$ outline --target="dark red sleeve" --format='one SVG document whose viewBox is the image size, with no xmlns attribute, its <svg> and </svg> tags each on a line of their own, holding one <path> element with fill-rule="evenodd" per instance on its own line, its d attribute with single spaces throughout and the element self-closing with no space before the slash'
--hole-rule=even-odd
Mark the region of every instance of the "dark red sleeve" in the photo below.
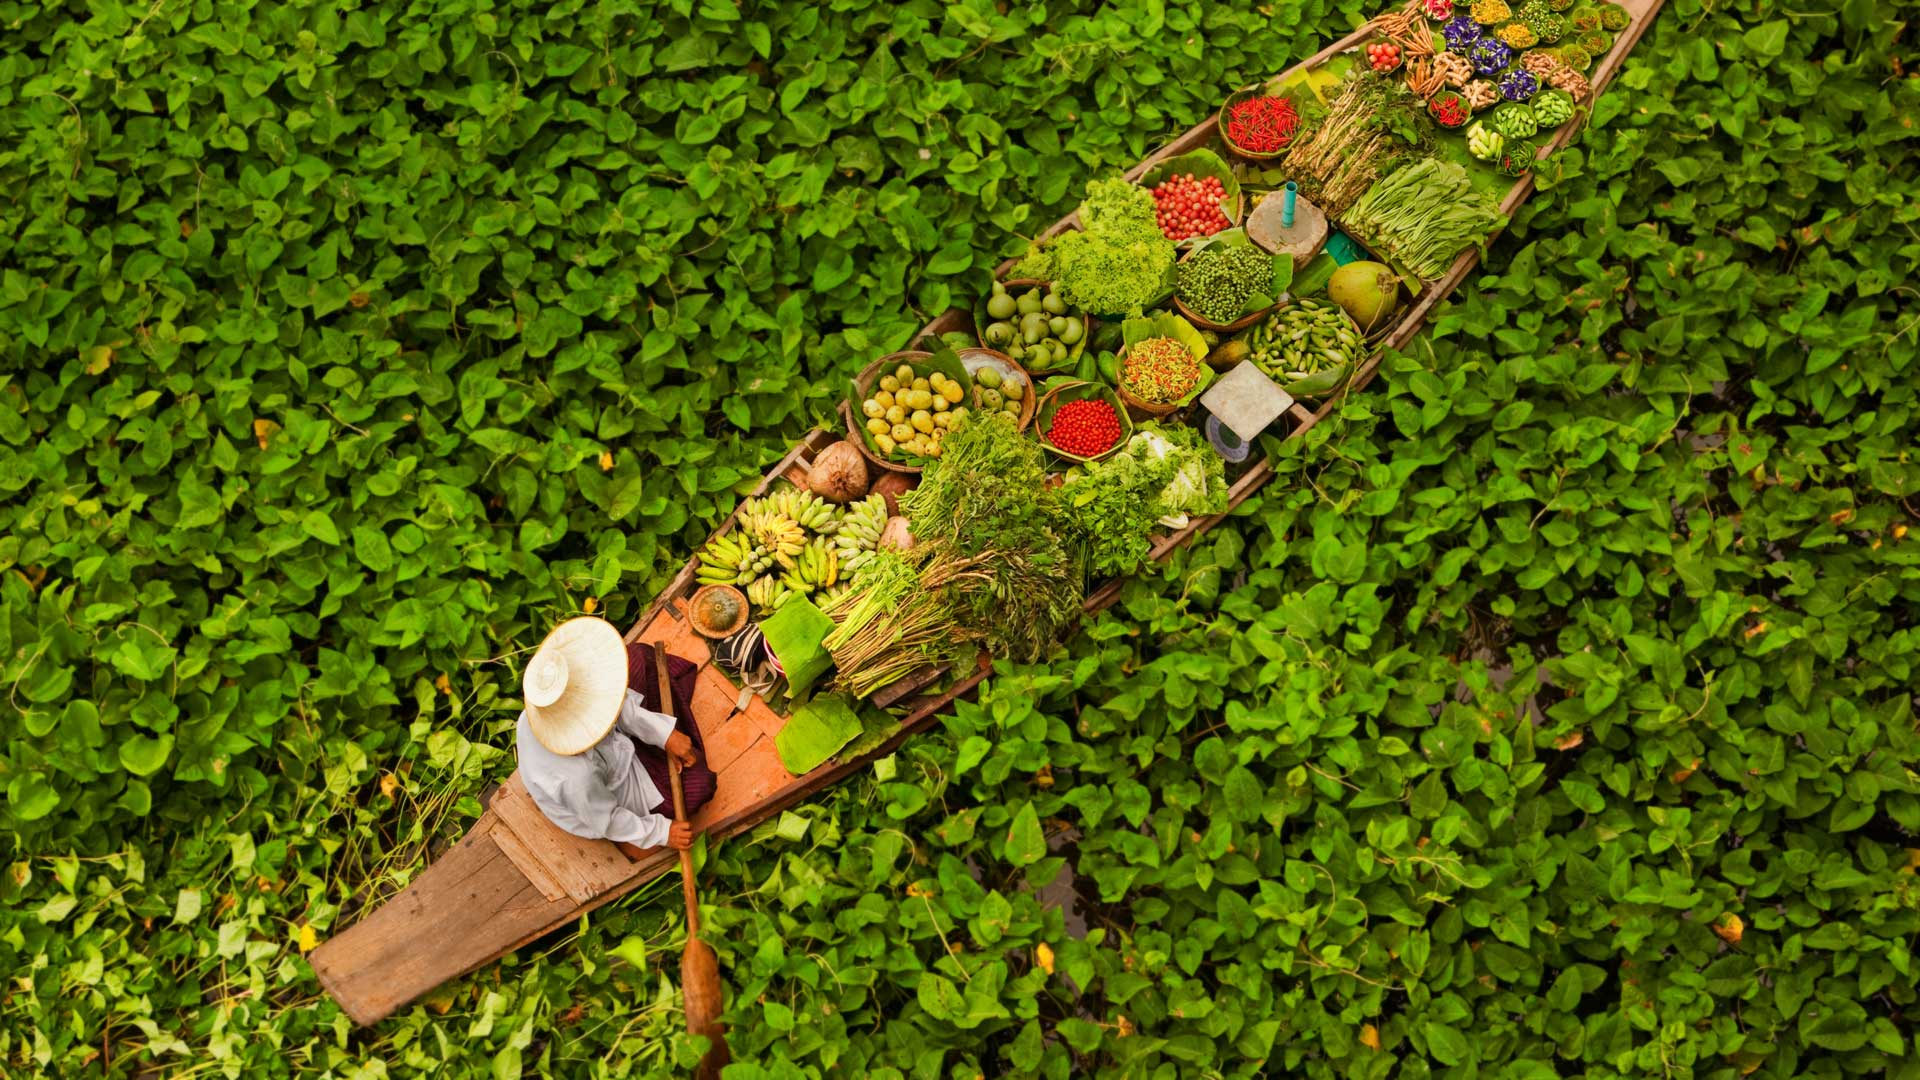
<svg viewBox="0 0 1920 1080">
<path fill-rule="evenodd" d="M 629 686 L 642 694 L 646 707 L 658 711 L 663 711 L 656 685 L 655 664 L 652 645 L 635 642 L 627 645 L 629 664 Z M 673 703 L 672 714 L 678 719 L 684 720 L 692 717 L 693 699 L 699 666 L 687 660 L 669 655 L 667 661 Z"/>
</svg>

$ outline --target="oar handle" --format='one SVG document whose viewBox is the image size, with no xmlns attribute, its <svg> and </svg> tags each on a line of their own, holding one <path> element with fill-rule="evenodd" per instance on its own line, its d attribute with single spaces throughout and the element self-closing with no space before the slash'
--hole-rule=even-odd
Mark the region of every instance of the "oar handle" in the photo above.
<svg viewBox="0 0 1920 1080">
<path fill-rule="evenodd" d="M 681 849 L 679 855 L 690 938 L 697 937 L 699 930 L 697 893 L 691 849 Z M 653 646 L 660 711 L 675 720 L 666 654 L 662 645 L 657 643 Z M 688 820 L 685 804 L 680 762 L 669 753 L 668 762 L 675 822 Z"/>
</svg>

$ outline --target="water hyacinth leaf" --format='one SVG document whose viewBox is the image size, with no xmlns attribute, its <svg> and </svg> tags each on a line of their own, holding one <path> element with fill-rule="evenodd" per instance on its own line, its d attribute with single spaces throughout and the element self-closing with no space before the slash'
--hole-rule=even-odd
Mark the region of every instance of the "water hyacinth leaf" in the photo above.
<svg viewBox="0 0 1920 1080">
<path fill-rule="evenodd" d="M 1036 862 L 1044 856 L 1047 850 L 1045 837 L 1032 802 L 1026 802 L 1016 811 L 1005 838 L 1005 856 L 1013 865 L 1024 866 Z"/>
<path fill-rule="evenodd" d="M 145 777 L 157 773 L 166 763 L 173 751 L 174 737 L 170 733 L 156 736 L 132 735 L 119 745 L 118 756 L 121 766 L 134 776 Z"/>
</svg>

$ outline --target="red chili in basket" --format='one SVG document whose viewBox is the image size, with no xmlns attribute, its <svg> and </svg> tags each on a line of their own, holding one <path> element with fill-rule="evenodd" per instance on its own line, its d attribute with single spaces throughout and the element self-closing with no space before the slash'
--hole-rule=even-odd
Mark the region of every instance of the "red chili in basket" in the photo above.
<svg viewBox="0 0 1920 1080">
<path fill-rule="evenodd" d="M 1253 97 L 1242 100 L 1230 108 L 1226 130 L 1229 140 L 1240 149 L 1254 153 L 1271 153 L 1287 147 L 1297 128 L 1300 120 L 1291 99 L 1279 97 Z"/>
<path fill-rule="evenodd" d="M 1432 112 L 1437 123 L 1446 128 L 1455 128 L 1465 123 L 1469 117 L 1456 95 L 1435 100 Z"/>
<path fill-rule="evenodd" d="M 1119 419 L 1112 405 L 1102 399 L 1084 399 L 1065 403 L 1056 412 L 1046 434 L 1049 442 L 1060 449 L 1081 457 L 1090 457 L 1108 450 L 1118 441 L 1121 431 Z"/>
</svg>

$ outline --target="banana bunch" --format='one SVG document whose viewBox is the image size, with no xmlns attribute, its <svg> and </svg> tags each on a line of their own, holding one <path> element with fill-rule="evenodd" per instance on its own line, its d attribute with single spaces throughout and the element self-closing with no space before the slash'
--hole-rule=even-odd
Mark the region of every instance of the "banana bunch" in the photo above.
<svg viewBox="0 0 1920 1080">
<path fill-rule="evenodd" d="M 812 593 L 815 589 L 832 587 L 839 579 L 839 563 L 836 549 L 828 538 L 822 536 L 810 541 L 785 577 L 789 588 L 801 593 Z"/>
<path fill-rule="evenodd" d="M 699 553 L 700 564 L 695 577 L 700 584 L 748 584 L 773 566 L 774 558 L 766 549 L 749 538 L 745 530 L 737 530 L 710 541 Z"/>
<path fill-rule="evenodd" d="M 781 577 L 771 575 L 756 578 L 746 589 L 746 594 L 750 603 L 756 608 L 764 612 L 776 610 L 796 594 Z"/>
<path fill-rule="evenodd" d="M 839 529 L 834 538 L 841 573 L 850 576 L 857 573 L 872 557 L 888 517 L 886 501 L 881 495 L 870 495 L 861 501 L 850 504 L 844 509 Z"/>
<path fill-rule="evenodd" d="M 836 585 L 821 590 L 814 600 L 823 610 L 841 601 L 853 592 L 855 588 L 854 582 L 843 577 Z"/>
<path fill-rule="evenodd" d="M 743 510 L 741 521 L 742 528 L 753 535 L 764 549 L 782 566 L 791 569 L 792 559 L 800 553 L 806 544 L 806 531 L 795 519 L 776 508 L 769 499 L 751 500 Z"/>
<path fill-rule="evenodd" d="M 795 487 L 787 487 L 765 499 L 777 512 L 794 521 L 804 528 L 820 534 L 833 534 L 839 526 L 837 508 L 814 494 Z"/>
</svg>

